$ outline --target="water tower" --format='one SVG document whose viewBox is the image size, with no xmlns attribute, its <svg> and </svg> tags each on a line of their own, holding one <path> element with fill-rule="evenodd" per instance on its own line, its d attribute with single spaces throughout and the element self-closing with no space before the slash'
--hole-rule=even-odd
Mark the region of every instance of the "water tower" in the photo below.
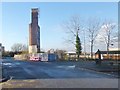
<svg viewBox="0 0 120 90">
<path fill-rule="evenodd" d="M 35 8 L 31 9 L 31 23 L 29 25 L 29 53 L 36 53 L 40 52 L 40 28 L 38 24 L 38 20 L 39 10 L 38 8 Z"/>
</svg>

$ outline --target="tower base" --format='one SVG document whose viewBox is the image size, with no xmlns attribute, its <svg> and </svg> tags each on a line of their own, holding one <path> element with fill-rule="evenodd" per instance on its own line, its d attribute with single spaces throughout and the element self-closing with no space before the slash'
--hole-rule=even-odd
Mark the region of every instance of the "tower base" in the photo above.
<svg viewBox="0 0 120 90">
<path fill-rule="evenodd" d="M 30 45 L 29 48 L 29 53 L 37 53 L 37 45 Z"/>
</svg>

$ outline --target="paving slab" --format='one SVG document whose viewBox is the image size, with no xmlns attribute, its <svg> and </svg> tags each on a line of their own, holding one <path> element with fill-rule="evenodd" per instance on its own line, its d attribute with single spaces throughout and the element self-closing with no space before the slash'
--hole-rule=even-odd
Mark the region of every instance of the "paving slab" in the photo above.
<svg viewBox="0 0 120 90">
<path fill-rule="evenodd" d="M 89 79 L 37 79 L 33 80 L 35 79 L 27 80 L 10 80 L 6 82 L 2 83 L 1 82 L 2 88 L 118 88 L 118 79 L 109 79 L 105 78 L 101 79 L 91 79 L 87 78 Z"/>
</svg>

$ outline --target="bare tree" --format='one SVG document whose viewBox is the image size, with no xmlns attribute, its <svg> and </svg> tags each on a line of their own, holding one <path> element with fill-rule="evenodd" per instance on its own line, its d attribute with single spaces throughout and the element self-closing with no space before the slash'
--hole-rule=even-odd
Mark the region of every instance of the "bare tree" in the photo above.
<svg viewBox="0 0 120 90">
<path fill-rule="evenodd" d="M 17 52 L 24 51 L 28 51 L 28 47 L 25 45 L 20 43 L 17 43 L 13 44 L 13 46 L 11 48 L 12 51 Z"/>
<path fill-rule="evenodd" d="M 80 30 L 79 29 L 82 29 L 80 28 L 80 19 L 79 19 L 79 16 L 74 16 L 70 18 L 70 20 L 69 21 L 62 24 L 62 27 L 65 29 L 66 34 L 68 35 L 68 38 L 65 40 L 67 43 L 73 44 L 75 46 L 76 44 L 75 44 L 75 40 L 77 35 L 76 33 L 78 32 L 79 35 Z M 79 28 L 79 29 L 78 28 Z"/>
<path fill-rule="evenodd" d="M 101 23 L 100 20 L 96 19 L 97 18 L 92 18 L 88 20 L 88 24 L 87 29 L 89 33 L 90 45 L 91 58 L 93 58 L 93 49 L 95 40 L 101 27 Z"/>
<path fill-rule="evenodd" d="M 82 30 L 81 28 L 79 16 L 74 16 L 69 20 L 71 21 L 69 21 L 63 25 L 65 29 L 67 34 L 71 36 L 66 40 L 69 44 L 70 43 L 73 44 L 75 48 L 77 56 L 78 56 L 78 60 L 79 59 L 79 55 L 80 55 L 82 50 L 81 43 L 79 35 Z"/>
<path fill-rule="evenodd" d="M 110 45 L 113 45 L 113 42 L 116 41 L 118 37 L 118 35 L 115 35 L 115 36 L 113 35 L 113 31 L 115 28 L 116 27 L 116 24 L 111 22 L 104 22 L 102 28 L 104 32 L 104 34 L 102 36 L 106 45 L 106 48 L 107 48 L 107 55 L 109 57 L 109 47 L 110 47 Z M 115 32 L 115 31 L 114 32 Z M 114 33 L 115 34 L 115 33 Z M 112 39 L 111 39 L 112 38 Z"/>
</svg>

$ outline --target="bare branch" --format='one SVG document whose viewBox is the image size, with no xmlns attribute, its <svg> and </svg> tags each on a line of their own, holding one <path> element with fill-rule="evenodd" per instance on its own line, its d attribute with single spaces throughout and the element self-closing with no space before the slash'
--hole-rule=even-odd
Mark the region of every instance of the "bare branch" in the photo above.
<svg viewBox="0 0 120 90">
<path fill-rule="evenodd" d="M 75 37 L 76 37 L 76 33 L 78 32 L 79 34 L 80 30 L 82 29 L 80 28 L 80 21 L 78 16 L 74 16 L 70 18 L 70 20 L 68 22 L 65 23 L 63 23 L 63 25 L 62 25 L 66 32 L 66 34 L 70 36 L 70 38 L 67 39 L 66 40 L 67 43 L 71 43 L 72 45 L 75 45 Z M 78 29 L 79 28 L 79 29 Z M 80 30 L 79 29 L 80 29 Z"/>
<path fill-rule="evenodd" d="M 89 34 L 90 41 L 91 47 L 91 59 L 93 56 L 93 48 L 95 40 L 98 35 L 99 29 L 100 31 L 101 25 L 100 20 L 93 18 L 92 18 L 88 20 L 88 27 L 87 27 Z"/>
<path fill-rule="evenodd" d="M 113 24 L 115 23 L 109 21 L 105 21 L 102 26 L 102 28 L 105 33 L 103 36 L 105 42 L 107 47 L 106 46 L 108 52 L 109 50 L 109 48 L 111 44 L 112 41 L 113 43 L 113 40 L 112 35 L 113 35 L 112 31 L 115 29 L 116 25 L 117 24 Z"/>
</svg>

